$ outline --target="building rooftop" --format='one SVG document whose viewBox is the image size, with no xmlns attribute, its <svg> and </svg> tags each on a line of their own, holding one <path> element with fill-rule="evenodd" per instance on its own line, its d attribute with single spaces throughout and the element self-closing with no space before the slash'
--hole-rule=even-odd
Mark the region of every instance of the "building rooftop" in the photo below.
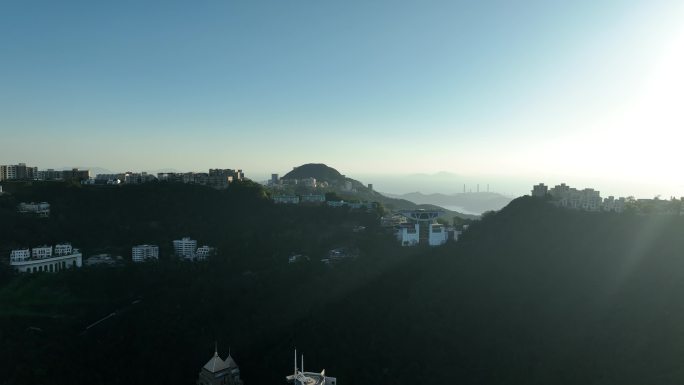
<svg viewBox="0 0 684 385">
<path fill-rule="evenodd" d="M 212 373 L 215 373 L 227 369 L 231 366 L 220 358 L 216 350 L 214 356 L 202 367 Z M 230 356 L 226 359 L 229 360 L 233 367 L 237 367 L 234 361 Z"/>
</svg>

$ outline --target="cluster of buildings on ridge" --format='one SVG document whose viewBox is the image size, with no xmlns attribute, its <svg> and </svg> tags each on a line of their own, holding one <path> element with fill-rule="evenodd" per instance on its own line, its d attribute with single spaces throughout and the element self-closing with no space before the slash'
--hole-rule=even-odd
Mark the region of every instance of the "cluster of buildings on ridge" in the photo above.
<svg viewBox="0 0 684 385">
<path fill-rule="evenodd" d="M 267 186 L 277 190 L 295 186 L 302 186 L 314 189 L 319 188 L 325 188 L 330 187 L 330 183 L 326 181 L 317 181 L 317 179 L 312 177 L 299 179 L 293 178 L 279 178 L 279 174 L 273 173 L 267 182 Z M 339 187 L 342 191 L 355 193 L 357 190 L 353 185 L 352 181 L 347 179 L 343 176 L 344 180 L 339 183 Z M 373 184 L 368 184 L 367 187 L 369 190 L 373 190 Z"/>
<path fill-rule="evenodd" d="M 72 169 L 63 171 L 51 169 L 40 170 L 36 167 L 27 166 L 24 162 L 16 165 L 0 165 L 0 181 L 7 180 L 35 180 L 46 181 L 71 180 L 90 185 L 140 184 L 158 181 L 199 184 L 221 189 L 227 188 L 230 183 L 245 179 L 244 172 L 240 169 L 210 169 L 208 173 L 188 172 L 181 173 L 171 172 L 159 173 L 155 175 L 144 172 L 139 173 L 131 172 L 108 174 L 98 174 L 92 179 L 89 170 Z"/>
<path fill-rule="evenodd" d="M 287 195 L 275 195 L 271 198 L 274 203 L 279 204 L 290 204 L 294 205 L 303 204 L 325 204 L 331 207 L 348 207 L 352 209 L 361 209 L 372 210 L 377 208 L 378 206 L 376 202 L 349 202 L 342 200 L 337 201 L 333 200 L 327 201 L 325 194 L 303 194 L 299 195 L 293 194 Z"/>
<path fill-rule="evenodd" d="M 27 166 L 25 163 L 21 163 L 14 165 L 0 165 L 0 181 L 7 180 L 72 180 L 81 181 L 89 179 L 89 170 L 80 170 L 76 168 L 69 170 L 60 171 L 52 169 L 40 170 L 36 167 Z"/>
<path fill-rule="evenodd" d="M 604 198 L 600 197 L 600 192 L 591 188 L 587 188 L 580 190 L 573 188 L 563 183 L 550 188 L 542 183 L 534 186 L 530 194 L 534 197 L 550 199 L 552 203 L 560 207 L 586 211 L 623 212 L 629 208 L 640 214 L 651 214 L 684 215 L 684 198 L 666 200 L 657 198 L 651 199 L 638 199 L 621 197 L 617 198 L 611 196 Z"/>
<path fill-rule="evenodd" d="M 226 189 L 233 181 L 240 181 L 245 179 L 244 172 L 240 169 L 210 169 L 208 173 L 194 172 L 186 172 L 182 173 L 170 172 L 158 173 L 155 175 L 144 172 L 139 173 L 131 172 L 112 174 L 97 174 L 94 179 L 90 179 L 84 184 L 99 185 L 139 184 L 159 181 L 166 182 L 206 185 L 218 189 Z"/>
<path fill-rule="evenodd" d="M 553 203 L 561 207 L 589 211 L 605 211 L 622 212 L 625 208 L 626 199 L 622 197 L 615 199 L 612 195 L 602 200 L 600 192 L 591 188 L 587 188 L 580 190 L 571 187 L 563 183 L 550 189 L 542 183 L 532 187 L 532 196 L 542 198 L 550 197 Z"/>
<path fill-rule="evenodd" d="M 17 164 L 12 164 L 0 165 L 0 181 L 7 180 L 75 180 L 79 181 L 88 179 L 90 174 L 89 174 L 88 170 L 80 170 L 76 168 L 70 170 L 60 171 L 56 171 L 52 169 L 42 170 L 38 171 L 38 167 L 27 166 L 26 163 L 21 163 Z"/>
<path fill-rule="evenodd" d="M 57 272 L 68 268 L 79 267 L 83 266 L 83 254 L 69 243 L 63 243 L 52 246 L 47 245 L 31 248 L 14 249 L 10 251 L 10 265 L 18 271 L 27 273 L 46 272 Z M 197 248 L 197 241 L 188 237 L 173 241 L 174 252 L 176 256 L 191 261 L 203 261 L 215 254 L 215 248 L 205 245 Z M 136 263 L 159 259 L 159 247 L 155 245 L 138 245 L 132 247 L 132 262 Z M 123 258 L 100 253 L 85 260 L 85 266 L 104 265 L 118 265 L 123 263 Z"/>
<path fill-rule="evenodd" d="M 215 253 L 215 248 L 205 245 L 198 248 L 197 245 L 197 241 L 188 237 L 181 238 L 183 239 L 173 241 L 174 254 L 178 257 L 191 261 L 203 261 Z M 132 246 L 132 261 L 136 263 L 159 259 L 159 247 L 156 245 L 143 244 L 143 245 Z"/>
<path fill-rule="evenodd" d="M 240 369 L 230 353 L 228 355 L 225 360 L 221 359 L 216 348 L 214 354 L 206 364 L 201 368 L 198 376 L 197 385 L 244 385 L 240 375 Z M 294 385 L 336 385 L 336 378 L 327 376 L 324 368 L 320 373 L 304 371 L 304 359 L 302 354 L 301 359 L 301 367 L 298 367 L 298 359 L 296 349 L 294 355 L 294 373 L 285 377 L 288 383 Z"/>
</svg>

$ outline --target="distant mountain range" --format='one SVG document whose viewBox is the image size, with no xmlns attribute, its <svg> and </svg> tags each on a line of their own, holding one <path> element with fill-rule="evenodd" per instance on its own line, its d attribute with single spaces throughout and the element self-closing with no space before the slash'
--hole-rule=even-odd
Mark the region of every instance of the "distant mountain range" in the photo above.
<svg viewBox="0 0 684 385">
<path fill-rule="evenodd" d="M 500 194 L 491 192 L 443 194 L 439 193 L 429 194 L 425 194 L 418 192 L 403 194 L 394 194 L 382 193 L 389 197 L 408 200 L 417 204 L 430 204 L 444 207 L 446 208 L 471 214 L 480 214 L 487 211 L 494 210 L 499 210 L 507 205 L 512 199 Z"/>
</svg>

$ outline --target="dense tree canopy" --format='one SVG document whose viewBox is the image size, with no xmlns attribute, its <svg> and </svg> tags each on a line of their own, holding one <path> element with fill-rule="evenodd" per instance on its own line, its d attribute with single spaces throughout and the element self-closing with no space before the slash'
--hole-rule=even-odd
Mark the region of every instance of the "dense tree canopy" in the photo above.
<svg viewBox="0 0 684 385">
<path fill-rule="evenodd" d="M 45 242 L 64 237 L 77 226 L 108 226 L 110 234 L 100 234 L 100 228 L 82 228 L 85 248 L 116 245 L 141 232 L 140 238 L 162 241 L 181 232 L 221 246 L 222 254 L 206 263 L 184 263 L 170 259 L 157 263 L 23 276 L 4 276 L 0 289 L 0 358 L 5 382 L 21 384 L 58 383 L 151 383 L 182 384 L 193 383 L 201 366 L 211 355 L 215 340 L 224 356 L 229 346 L 240 367 L 246 384 L 278 384 L 291 372 L 292 348 L 305 352 L 308 369 L 324 369 L 342 384 L 396 383 L 552 384 L 675 384 L 684 381 L 681 362 L 684 351 L 684 236 L 684 219 L 676 216 L 647 216 L 562 210 L 534 198 L 517 199 L 503 210 L 474 223 L 458 243 L 438 248 L 402 248 L 378 226 L 373 214 L 320 207 L 277 207 L 264 200 L 259 189 L 243 186 L 226 192 L 160 185 L 108 191 L 58 187 L 55 196 L 55 217 L 46 221 L 16 217 L 10 210 L 13 204 L 4 199 L 2 215 L 21 229 L 15 235 L 55 231 Z M 360 250 L 360 258 L 331 268 L 316 261 L 329 247 L 352 244 Z M 79 217 L 97 208 L 106 219 L 84 219 L 78 225 L 69 223 L 72 209 Z M 292 250 L 310 255 L 312 261 L 287 265 L 286 256 Z M 363 222 L 367 231 L 355 234 L 350 228 Z M 85 331 L 86 326 L 114 312 L 110 318 Z M 45 200 L 35 185 L 30 190 L 36 200 Z M 29 192 L 17 192 L 12 199 L 28 197 Z M 124 209 L 120 197 L 137 210 Z"/>
</svg>

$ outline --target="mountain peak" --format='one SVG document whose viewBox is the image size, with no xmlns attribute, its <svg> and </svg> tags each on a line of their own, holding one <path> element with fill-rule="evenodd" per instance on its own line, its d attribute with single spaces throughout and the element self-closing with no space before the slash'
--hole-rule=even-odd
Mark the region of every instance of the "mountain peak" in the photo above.
<svg viewBox="0 0 684 385">
<path fill-rule="evenodd" d="M 341 174 L 335 169 L 324 164 L 320 163 L 309 163 L 293 168 L 293 170 L 284 175 L 282 179 L 295 179 L 314 178 L 318 180 L 331 182 L 345 180 L 345 176 Z"/>
</svg>

